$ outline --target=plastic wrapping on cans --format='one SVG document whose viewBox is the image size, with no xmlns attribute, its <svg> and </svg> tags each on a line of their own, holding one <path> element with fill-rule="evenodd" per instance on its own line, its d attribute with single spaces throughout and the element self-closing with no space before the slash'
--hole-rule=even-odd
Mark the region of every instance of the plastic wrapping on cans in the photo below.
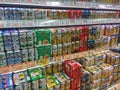
<svg viewBox="0 0 120 90">
<path fill-rule="evenodd" d="M 38 90 L 39 88 L 39 83 L 37 79 L 36 81 L 32 81 L 32 89 L 34 90 Z"/>
<path fill-rule="evenodd" d="M 33 30 L 28 30 L 26 36 L 27 34 L 26 40 L 27 38 L 27 47 L 29 48 L 33 48 L 34 42 Z"/>
<path fill-rule="evenodd" d="M 58 72 L 62 72 L 62 62 L 58 62 Z"/>
<path fill-rule="evenodd" d="M 66 60 L 68 61 L 64 61 L 63 64 L 63 68 L 65 72 L 70 78 L 74 78 L 81 77 L 81 70 L 82 66 L 80 64 L 73 60 Z"/>
<path fill-rule="evenodd" d="M 6 57 L 4 52 L 0 52 L 0 60 L 1 58 L 0 62 L 0 66 L 6 66 L 7 64 Z"/>
<path fill-rule="evenodd" d="M 23 84 L 21 84 L 16 86 L 15 85 L 15 90 L 23 90 Z"/>
<path fill-rule="evenodd" d="M 19 31 L 20 44 L 20 48 L 22 49 L 26 49 L 27 47 L 27 41 L 26 36 L 27 38 L 26 34 L 26 30 L 19 30 L 18 33 Z"/>
<path fill-rule="evenodd" d="M 15 50 L 19 50 L 20 49 L 20 45 L 19 40 L 18 31 L 16 29 L 12 29 L 14 30 L 11 30 L 11 36 L 13 48 Z"/>
<path fill-rule="evenodd" d="M 5 49 L 7 51 L 12 51 L 13 50 L 12 41 L 10 33 L 10 30 L 5 30 L 3 33 L 2 31 L 4 43 Z"/>
<path fill-rule="evenodd" d="M 52 64 L 50 64 L 46 66 L 46 73 L 47 75 L 52 74 Z"/>
<path fill-rule="evenodd" d="M 52 48 L 52 53 L 53 57 L 57 56 L 58 55 L 57 50 L 58 52 L 57 45 L 53 45 Z"/>
<path fill-rule="evenodd" d="M 58 63 L 53 63 L 52 65 L 52 69 L 54 74 L 57 73 L 58 73 Z"/>
<path fill-rule="evenodd" d="M 18 64 L 22 62 L 22 59 L 20 50 L 16 50 L 18 51 L 14 51 L 14 55 L 15 61 L 14 60 L 15 64 Z"/>
<path fill-rule="evenodd" d="M 31 83 L 30 82 L 26 82 L 24 85 L 24 90 L 31 90 Z"/>
<path fill-rule="evenodd" d="M 3 39 L 2 35 L 2 31 L 0 31 L 0 52 L 3 52 L 4 50 Z"/>
<path fill-rule="evenodd" d="M 15 64 L 14 53 L 11 51 L 7 52 L 6 53 L 7 63 L 8 65 L 12 65 Z"/>
<path fill-rule="evenodd" d="M 27 62 L 28 60 L 28 52 L 26 48 L 25 50 L 21 50 L 22 62 Z"/>
<path fill-rule="evenodd" d="M 28 49 L 28 61 L 33 61 L 35 58 L 34 54 L 35 54 L 34 48 L 30 49 Z"/>
<path fill-rule="evenodd" d="M 47 84 L 46 79 L 47 78 L 41 78 L 40 80 L 39 78 L 40 88 L 45 88 Z"/>
</svg>

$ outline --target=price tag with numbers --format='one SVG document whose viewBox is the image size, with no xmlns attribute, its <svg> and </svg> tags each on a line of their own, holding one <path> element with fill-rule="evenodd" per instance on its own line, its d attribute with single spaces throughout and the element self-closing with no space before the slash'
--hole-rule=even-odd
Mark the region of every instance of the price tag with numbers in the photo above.
<svg viewBox="0 0 120 90">
<path fill-rule="evenodd" d="M 30 27 L 34 26 L 34 21 L 32 20 L 28 20 L 28 27 Z"/>
<path fill-rule="evenodd" d="M 20 21 L 16 21 L 18 20 L 14 21 L 13 25 L 15 26 L 13 27 L 20 27 Z"/>
<path fill-rule="evenodd" d="M 21 25 L 19 26 L 23 27 L 26 27 L 27 23 L 27 21 L 26 20 L 22 20 L 20 21 Z"/>
<path fill-rule="evenodd" d="M 5 20 L 4 24 L 5 22 L 5 27 L 9 28 L 14 27 L 13 23 L 14 21 L 9 20 Z"/>
<path fill-rule="evenodd" d="M 35 0 L 26 0 L 26 3 L 31 3 Z"/>
<path fill-rule="evenodd" d="M 0 28 L 4 28 L 4 21 L 0 21 Z"/>
</svg>

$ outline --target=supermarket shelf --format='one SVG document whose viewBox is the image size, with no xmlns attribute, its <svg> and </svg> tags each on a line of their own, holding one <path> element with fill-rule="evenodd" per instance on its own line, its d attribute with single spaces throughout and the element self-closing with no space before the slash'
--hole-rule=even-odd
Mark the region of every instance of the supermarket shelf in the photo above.
<svg viewBox="0 0 120 90">
<path fill-rule="evenodd" d="M 8 2 L 10 3 L 6 2 L 0 2 L 0 6 L 7 7 L 11 7 L 26 8 L 36 8 L 51 9 L 80 9 L 84 10 L 85 9 L 94 10 L 98 10 L 107 11 L 105 10 L 110 11 L 119 11 L 120 9 L 120 5 L 108 4 L 101 4 L 97 3 L 83 2 L 85 3 L 82 2 L 77 5 L 68 5 L 62 4 L 62 3 L 57 5 L 53 4 L 49 3 L 51 4 L 43 4 L 29 3 L 14 3 Z"/>
<path fill-rule="evenodd" d="M 11 29 L 11 28 L 15 29 L 13 28 L 18 29 L 26 29 L 24 28 L 28 29 L 31 28 L 29 29 L 40 28 L 55 28 L 62 27 L 60 28 L 64 27 L 79 26 L 84 26 L 99 25 L 111 25 L 120 24 L 120 19 L 93 19 L 95 20 L 91 19 L 86 19 L 84 20 L 79 20 L 81 21 L 77 20 L 74 20 L 70 21 L 69 19 L 67 22 L 67 19 L 64 23 L 62 20 L 48 20 L 40 22 L 38 22 L 31 20 L 24 20 L 26 21 L 20 20 L 16 21 L 14 20 L 10 21 L 12 20 L 7 21 L 9 20 L 5 21 L 0 21 L 0 27 L 1 31 L 3 29 Z"/>
<path fill-rule="evenodd" d="M 47 28 L 61 28 L 68 27 L 81 26 L 86 26 L 99 25 L 115 25 L 120 24 L 120 23 L 104 23 L 100 24 L 88 24 L 80 25 L 82 24 L 78 25 L 69 25 L 55 26 L 37 26 L 23 27 L 10 27 L 6 28 L 8 27 L 2 28 L 0 28 L 0 30 L 7 29 L 29 29 L 42 28 L 40 29 Z"/>
<path fill-rule="evenodd" d="M 59 56 L 55 58 L 59 58 L 60 61 L 56 61 L 55 63 L 54 58 L 52 58 L 52 62 L 51 60 L 48 64 L 40 66 L 41 65 L 38 65 L 36 61 L 31 61 L 23 63 L 11 65 L 12 66 L 6 66 L 0 67 L 0 74 L 4 74 L 8 73 L 15 72 L 25 71 L 26 69 L 30 69 L 38 67 L 43 68 L 41 67 L 45 67 L 50 64 L 60 63 L 66 60 L 68 60 L 73 59 L 77 57 L 77 59 L 80 55 L 84 55 L 86 53 L 92 51 L 90 50 L 82 52 L 71 54 L 70 54 L 60 57 Z M 106 52 L 110 51 L 107 49 L 102 50 L 105 52 Z M 13 70 L 10 68 L 15 68 Z"/>
</svg>

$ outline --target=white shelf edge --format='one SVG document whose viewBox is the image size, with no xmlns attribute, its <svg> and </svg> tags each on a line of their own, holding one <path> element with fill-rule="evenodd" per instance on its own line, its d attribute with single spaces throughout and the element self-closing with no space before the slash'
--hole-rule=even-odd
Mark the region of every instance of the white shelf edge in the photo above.
<svg viewBox="0 0 120 90">
<path fill-rule="evenodd" d="M 96 3 L 92 3 L 94 4 L 94 8 L 93 6 L 89 7 L 83 6 L 81 7 L 77 5 L 70 5 L 72 6 L 66 5 L 51 5 L 47 4 L 49 5 L 45 4 L 44 5 L 42 4 L 28 3 L 16 3 L 4 2 L 0 2 L 0 6 L 14 7 L 18 7 L 23 8 L 21 7 L 26 8 L 24 7 L 29 8 L 40 8 L 53 9 L 92 9 L 96 10 L 94 9 L 99 10 L 112 10 L 110 11 L 114 10 L 118 10 L 119 12 L 120 8 L 120 5 L 108 4 L 103 4 L 99 3 L 101 4 Z M 113 6 L 111 8 L 103 7 L 102 6 Z M 101 8 L 99 7 L 100 8 L 95 7 L 99 5 L 101 5 Z M 85 3 L 88 4 L 88 2 Z"/>
</svg>

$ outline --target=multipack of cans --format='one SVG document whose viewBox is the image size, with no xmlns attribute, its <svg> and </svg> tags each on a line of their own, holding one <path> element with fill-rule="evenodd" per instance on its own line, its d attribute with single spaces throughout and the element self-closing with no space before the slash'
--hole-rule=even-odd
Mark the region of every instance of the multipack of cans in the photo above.
<svg viewBox="0 0 120 90">
<path fill-rule="evenodd" d="M 92 89 L 91 80 L 90 82 L 91 78 L 91 73 L 88 71 L 84 69 L 82 69 L 82 78 L 81 83 L 80 90 L 91 90 Z"/>
<path fill-rule="evenodd" d="M 63 69 L 68 76 L 69 76 L 71 81 L 70 82 L 70 88 L 73 90 L 78 90 L 80 88 L 81 84 L 82 70 L 81 71 L 82 67 L 78 62 L 77 62 L 73 60 L 66 60 L 68 61 L 64 61 L 63 64 Z"/>
<path fill-rule="evenodd" d="M 27 61 L 35 60 L 34 57 L 34 51 L 33 42 L 34 44 L 33 39 L 33 35 L 31 34 L 34 34 L 30 31 L 28 30 L 24 31 L 26 30 L 21 30 L 14 29 L 10 30 L 2 30 L 0 34 L 1 35 L 0 50 L 2 62 L 1 63 L 2 65 L 0 66 L 11 65 L 16 64 Z M 5 60 L 6 58 L 6 62 Z M 3 65 L 2 63 L 3 61 Z M 28 57 L 29 56 L 31 57 Z"/>
<path fill-rule="evenodd" d="M 12 75 L 8 77 L 12 79 L 11 80 L 10 82 L 12 83 L 12 86 L 2 88 L 6 90 L 8 89 L 11 90 L 28 90 L 39 89 L 40 88 L 39 85 L 38 81 L 41 77 L 42 81 L 44 77 L 45 78 L 42 74 L 42 71 L 38 68 L 33 68 L 35 69 L 30 69 L 26 71 L 25 69 L 25 71 L 21 71 L 12 73 Z M 6 75 L 5 73 L 4 75 Z"/>
<path fill-rule="evenodd" d="M 114 25 L 116 26 L 112 25 L 105 25 L 101 26 L 91 26 L 89 30 L 88 46 L 88 49 L 93 49 L 100 48 L 104 46 L 105 47 L 111 47 L 115 45 L 116 45 L 116 44 L 118 40 L 119 28 L 119 24 L 118 26 Z"/>
<path fill-rule="evenodd" d="M 100 26 L 91 26 L 89 30 L 89 34 L 88 47 L 90 49 L 101 48 L 102 44 L 103 33 L 102 33 L 104 30 L 104 28 Z"/>
<path fill-rule="evenodd" d="M 90 72 L 91 76 L 91 80 L 90 78 L 91 84 L 91 89 L 100 89 L 101 81 L 101 77 L 102 71 L 99 67 L 94 65 L 95 66 L 87 67 L 87 70 Z"/>
<path fill-rule="evenodd" d="M 106 55 L 107 51 L 99 50 L 94 50 L 90 52 L 85 52 L 85 54 L 84 54 L 78 58 L 77 58 L 74 60 L 81 64 L 84 69 L 88 69 L 86 68 L 89 67 L 96 65 L 101 65 L 101 64 L 106 62 Z"/>
<path fill-rule="evenodd" d="M 51 54 L 52 50 L 51 43 L 51 37 L 50 39 L 51 34 L 49 29 L 36 29 L 35 31 L 34 29 L 35 35 L 35 44 L 37 55 L 36 55 L 38 58 L 38 64 L 41 65 L 45 65 L 49 63 L 50 56 L 51 58 L 52 56 L 52 52 Z"/>
<path fill-rule="evenodd" d="M 114 67 L 113 72 L 113 78 L 111 83 L 115 83 L 118 79 L 119 81 L 120 74 L 119 70 L 120 72 L 120 66 L 119 61 L 120 63 L 120 58 L 119 53 L 108 52 L 107 55 L 107 57 L 106 62 Z"/>
<path fill-rule="evenodd" d="M 113 66 L 112 66 L 109 64 L 104 63 L 100 66 L 102 70 L 102 74 L 101 85 L 101 89 L 107 89 L 111 83 L 112 82 L 113 74 L 113 70 L 114 70 Z"/>
<path fill-rule="evenodd" d="M 57 79 L 56 77 L 52 76 L 47 76 L 47 84 L 48 90 L 55 90 L 53 89 L 58 90 L 60 89 L 60 83 Z"/>
<path fill-rule="evenodd" d="M 61 28 L 51 29 L 51 37 L 53 52 L 53 57 L 56 56 L 64 55 L 74 53 L 85 51 L 87 50 L 87 46 L 88 34 L 88 28 L 86 27 L 72 27 L 70 28 Z M 85 29 L 85 33 L 84 31 Z"/>
<path fill-rule="evenodd" d="M 119 30 L 119 26 L 106 26 L 108 25 L 104 26 L 105 30 L 104 28 L 104 35 L 103 33 L 104 37 L 103 38 L 105 42 L 108 41 L 108 43 L 104 43 L 105 46 L 105 44 L 108 45 L 110 47 L 114 46 L 115 44 L 116 46 L 116 42 L 117 44 L 119 37 L 118 39 Z"/>
<path fill-rule="evenodd" d="M 20 29 L 13 29 L 9 30 L 1 30 L 0 33 L 0 38 L 1 36 L 0 43 L 0 53 L 1 57 L 0 58 L 2 59 L 0 65 L 3 66 L 16 64 L 20 63 L 25 62 L 41 59 L 41 61 L 45 61 L 42 63 L 46 63 L 49 57 L 51 57 L 52 53 L 51 54 L 50 35 L 50 31 L 48 30 L 44 31 L 36 30 Z M 39 36 L 43 36 L 44 37 L 39 37 Z M 44 36 L 43 34 L 44 32 Z M 48 42 L 49 40 L 49 44 Z M 44 53 L 41 53 L 42 52 Z"/>
</svg>

